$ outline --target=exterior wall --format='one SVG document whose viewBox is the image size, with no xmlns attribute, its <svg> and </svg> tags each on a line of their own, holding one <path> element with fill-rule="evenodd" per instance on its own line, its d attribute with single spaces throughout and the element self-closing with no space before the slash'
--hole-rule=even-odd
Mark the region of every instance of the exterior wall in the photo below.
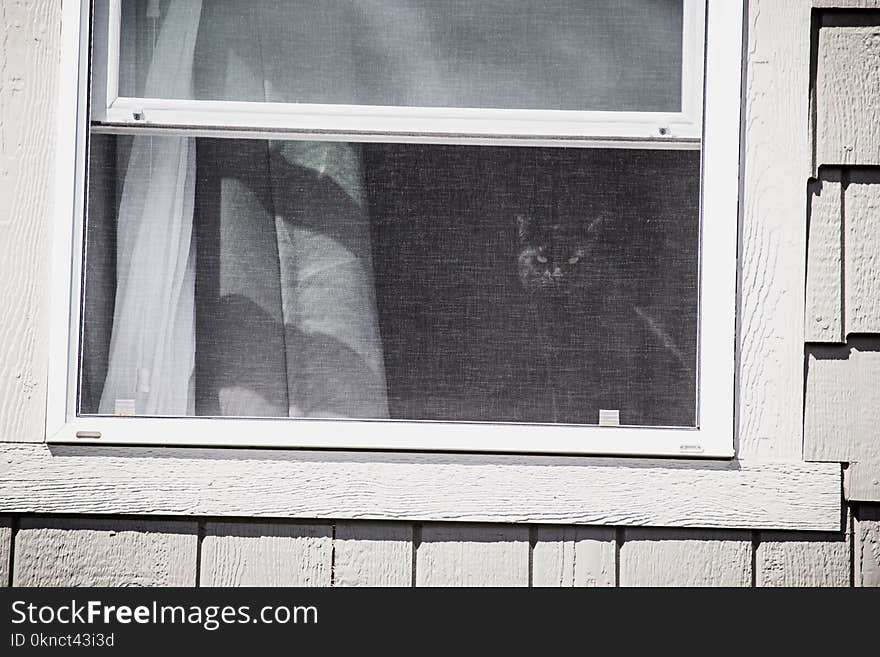
<svg viewBox="0 0 880 657">
<path fill-rule="evenodd" d="M 0 582 L 22 585 L 508 585 L 512 586 L 777 585 L 880 586 L 880 449 L 877 428 L 880 331 L 880 243 L 880 135 L 877 131 L 880 85 L 875 61 L 880 50 L 880 2 L 867 0 L 754 0 L 750 1 L 742 238 L 747 247 L 741 265 L 739 458 L 749 462 L 846 462 L 844 483 L 848 502 L 838 532 L 755 531 L 752 524 L 728 520 L 732 529 L 706 529 L 705 519 L 677 527 L 639 527 L 649 521 L 623 513 L 603 519 L 603 526 L 445 522 L 371 521 L 335 518 L 266 519 L 244 511 L 218 517 L 201 509 L 198 498 L 173 513 L 148 499 L 139 510 L 114 509 L 112 500 L 99 500 L 88 515 L 74 485 L 39 492 L 55 500 L 52 513 L 34 514 L 40 502 L 7 504 L 0 520 Z M 52 197 L 55 96 L 59 55 L 60 0 L 23 0 L 0 4 L 0 302 L 0 441 L 40 442 L 44 429 L 48 317 L 46 248 Z M 0 445 L 0 504 L 16 495 L 15 447 Z M 814 13 L 812 6 L 851 8 L 847 15 Z M 127 488 L 136 495 L 139 481 L 132 479 Z M 807 356 L 806 392 L 803 383 L 804 352 Z M 806 315 L 803 296 L 806 269 Z"/>
<path fill-rule="evenodd" d="M 634 586 L 880 586 L 880 506 L 862 505 L 854 507 L 843 533 L 797 533 L 647 528 L 615 528 L 442 523 L 422 524 L 356 521 L 313 523 L 282 521 L 177 519 L 57 517 L 25 517 L 2 520 L 0 554 L 15 541 L 11 573 L 0 574 L 15 586 L 87 585 L 240 586 L 539 586 L 543 587 Z"/>
</svg>

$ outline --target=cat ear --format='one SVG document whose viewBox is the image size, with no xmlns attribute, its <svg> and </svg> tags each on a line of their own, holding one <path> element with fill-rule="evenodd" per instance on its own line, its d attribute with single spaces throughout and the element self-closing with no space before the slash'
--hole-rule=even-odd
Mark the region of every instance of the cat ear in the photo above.
<svg viewBox="0 0 880 657">
<path fill-rule="evenodd" d="M 528 241 L 530 237 L 531 225 L 531 219 L 525 215 L 517 213 L 516 218 L 517 236 L 521 243 Z"/>
</svg>

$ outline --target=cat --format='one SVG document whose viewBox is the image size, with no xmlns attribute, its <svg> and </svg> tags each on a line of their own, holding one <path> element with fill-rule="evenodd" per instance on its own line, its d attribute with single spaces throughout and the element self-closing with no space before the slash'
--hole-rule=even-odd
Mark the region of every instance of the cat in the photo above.
<svg viewBox="0 0 880 657">
<path fill-rule="evenodd" d="M 644 417 L 650 409 L 640 409 L 652 392 L 651 373 L 644 368 L 664 362 L 663 371 L 670 371 L 674 367 L 689 368 L 688 359 L 658 317 L 643 306 L 645 281 L 639 279 L 609 251 L 602 234 L 603 218 L 566 223 L 539 222 L 527 215 L 519 214 L 516 218 L 517 247 L 516 256 L 517 275 L 524 293 L 525 326 L 530 332 L 530 345 L 535 367 L 540 371 L 540 403 L 547 420 L 554 423 L 595 423 L 600 408 L 620 409 L 623 417 L 635 421 Z"/>
<path fill-rule="evenodd" d="M 532 217 L 519 213 L 516 217 L 518 245 L 518 273 L 521 284 L 527 294 L 540 300 L 556 303 L 582 301 L 578 296 L 594 285 L 595 279 L 590 275 L 596 273 L 592 260 L 597 242 L 597 231 L 603 219 L 599 218 L 582 225 L 569 223 L 563 224 L 537 225 Z"/>
<path fill-rule="evenodd" d="M 535 400 L 546 420 L 555 423 L 587 420 L 581 413 L 583 399 L 569 399 L 574 394 L 583 397 L 575 388 L 578 381 L 583 381 L 583 368 L 577 362 L 583 358 L 594 360 L 594 346 L 600 341 L 591 318 L 602 314 L 590 300 L 600 300 L 605 292 L 599 282 L 602 267 L 592 260 L 597 252 L 599 219 L 577 223 L 561 223 L 539 222 L 526 214 L 517 214 L 516 218 L 517 252 L 516 264 L 519 281 L 524 292 L 525 325 L 531 336 L 529 341 L 533 365 L 541 373 Z M 590 335 L 588 340 L 583 339 L 585 332 Z"/>
</svg>

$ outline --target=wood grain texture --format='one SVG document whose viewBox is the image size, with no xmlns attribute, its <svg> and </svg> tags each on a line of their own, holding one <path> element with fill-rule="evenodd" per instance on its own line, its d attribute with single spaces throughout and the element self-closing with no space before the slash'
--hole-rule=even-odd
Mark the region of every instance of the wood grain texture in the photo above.
<svg viewBox="0 0 880 657">
<path fill-rule="evenodd" d="M 755 568 L 756 585 L 760 587 L 846 587 L 850 585 L 850 537 L 847 530 L 836 533 L 795 533 L 761 532 L 756 553 Z"/>
<path fill-rule="evenodd" d="M 54 446 L 0 443 L 0 513 L 96 513 L 268 517 L 340 520 L 392 520 L 607 525 L 634 525 L 812 530 L 837 530 L 840 516 L 841 465 L 810 463 L 769 463 L 482 455 L 382 454 L 269 450 Z"/>
<path fill-rule="evenodd" d="M 841 181 L 822 180 L 810 198 L 812 203 L 808 243 L 805 320 L 805 340 L 809 342 L 825 342 L 838 343 L 843 342 L 843 303 L 842 258 L 843 238 L 842 215 L 843 190 Z"/>
<path fill-rule="evenodd" d="M 846 333 L 880 333 L 880 184 L 850 184 L 846 192 L 845 241 L 845 289 Z M 878 49 L 876 66 L 880 67 L 880 31 L 878 30 Z M 877 68 L 877 76 L 880 80 L 880 68 Z"/>
<path fill-rule="evenodd" d="M 813 6 L 817 8 L 829 8 L 852 9 L 880 9 L 880 0 L 812 0 Z"/>
<path fill-rule="evenodd" d="M 620 587 L 642 586 L 749 586 L 751 582 L 751 556 L 752 546 L 750 532 L 705 532 L 657 529 L 626 529 L 625 540 L 620 550 Z"/>
<path fill-rule="evenodd" d="M 484 526 L 449 524 L 430 524 L 421 529 L 421 541 L 417 548 L 416 585 L 421 587 L 444 586 L 486 586 L 523 587 L 529 585 L 529 531 L 527 527 L 507 526 Z"/>
<path fill-rule="evenodd" d="M 854 462 L 869 461 L 880 456 L 880 398 L 880 351 L 862 351 L 850 346 L 848 358 L 833 357 L 819 357 L 811 353 L 808 358 L 806 396 L 804 455 L 807 460 Z"/>
<path fill-rule="evenodd" d="M 210 522 L 206 524 L 201 551 L 200 586 L 329 586 L 331 582 L 332 542 L 332 529 L 330 525 L 312 525 L 285 523 L 245 522 Z"/>
<path fill-rule="evenodd" d="M 749 4 L 748 66 L 745 105 L 745 138 L 740 260 L 740 299 L 738 337 L 740 359 L 738 456 L 743 459 L 800 460 L 802 450 L 803 364 L 806 239 L 806 183 L 811 167 L 811 152 L 808 135 L 811 6 L 800 0 L 752 0 Z"/>
<path fill-rule="evenodd" d="M 827 26 L 819 31 L 816 91 L 816 151 L 817 165 L 880 165 L 880 72 L 876 66 L 880 55 L 880 26 Z"/>
<path fill-rule="evenodd" d="M 196 581 L 197 526 L 195 521 L 158 521 L 142 519 L 131 520 L 23 518 L 16 536 L 13 571 L 13 586 L 194 586 Z"/>
<path fill-rule="evenodd" d="M 11 519 L 7 517 L 0 517 L 0 586 L 7 587 L 11 585 L 11 575 L 10 571 L 11 561 L 12 536 Z"/>
<path fill-rule="evenodd" d="M 864 458 L 858 463 L 851 462 L 845 472 L 844 483 L 844 490 L 845 498 L 850 501 L 871 502 L 880 502 L 880 456 Z"/>
<path fill-rule="evenodd" d="M 615 530 L 610 528 L 582 527 L 538 527 L 537 532 L 537 541 L 533 549 L 532 585 L 536 587 L 615 587 L 616 550 Z"/>
<path fill-rule="evenodd" d="M 880 587 L 880 505 L 858 505 L 854 526 L 854 585 L 862 587 Z"/>
<path fill-rule="evenodd" d="M 6 441 L 41 441 L 44 433 L 48 352 L 48 229 L 52 204 L 57 87 L 60 56 L 60 0 L 25 0 L 18 2 L 0 2 L 0 436 Z"/>
<path fill-rule="evenodd" d="M 367 522 L 341 522 L 336 525 L 334 548 L 334 586 L 348 587 L 359 586 L 374 586 L 407 587 L 412 585 L 413 547 L 413 528 L 410 524 Z"/>
</svg>

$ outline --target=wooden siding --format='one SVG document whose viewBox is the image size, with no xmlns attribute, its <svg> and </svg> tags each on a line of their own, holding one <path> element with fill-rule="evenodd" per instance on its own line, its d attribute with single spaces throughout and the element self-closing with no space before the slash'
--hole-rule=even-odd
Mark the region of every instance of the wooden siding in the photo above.
<svg viewBox="0 0 880 657">
<path fill-rule="evenodd" d="M 687 532 L 679 530 L 655 529 L 625 529 L 625 540 L 620 550 L 620 586 L 749 586 L 751 581 L 752 542 L 750 532 Z"/>
<path fill-rule="evenodd" d="M 807 460 L 847 462 L 844 492 L 849 501 L 880 501 L 880 385 L 880 250 L 880 68 L 880 4 L 874 0 L 813 0 L 815 8 L 853 10 L 814 13 L 815 40 L 814 121 L 814 168 L 817 178 L 812 187 L 809 232 L 805 326 L 807 361 L 804 424 L 804 456 Z"/>
<path fill-rule="evenodd" d="M 0 586 L 5 587 L 11 585 L 11 574 L 12 530 L 11 519 L 8 517 L 0 517 Z"/>
<path fill-rule="evenodd" d="M 843 274 L 843 251 L 842 216 L 843 190 L 840 171 L 835 175 L 827 175 L 815 185 L 811 195 L 811 207 L 808 244 L 805 321 L 805 338 L 807 342 L 840 343 L 844 340 L 842 296 Z"/>
<path fill-rule="evenodd" d="M 848 186 L 845 195 L 845 235 L 844 239 L 845 259 L 845 277 L 844 296 L 846 332 L 856 334 L 872 333 L 880 335 L 880 184 L 853 183 Z M 880 83 L 880 68 L 875 75 Z M 878 61 L 880 61 L 880 45 L 878 45 Z M 880 43 L 880 32 L 878 32 L 878 43 Z"/>
<path fill-rule="evenodd" d="M 391 495 L 378 499 L 384 511 L 408 522 L 366 522 L 346 507 L 344 486 L 316 502 L 293 490 L 312 478 L 289 465 L 297 457 L 229 457 L 168 458 L 159 451 L 139 457 L 96 451 L 84 466 L 60 451 L 63 466 L 48 466 L 46 447 L 2 447 L 0 503 L 0 583 L 30 584 L 145 585 L 242 584 L 390 585 L 485 584 L 560 586 L 687 584 L 880 586 L 880 505 L 854 506 L 850 534 L 836 526 L 832 532 L 708 531 L 687 526 L 755 526 L 770 495 L 803 495 L 803 508 L 818 503 L 821 524 L 839 525 L 839 503 L 828 500 L 829 482 L 839 480 L 839 471 L 802 465 L 799 458 L 849 462 L 844 485 L 851 500 L 880 500 L 880 455 L 871 408 L 877 390 L 871 341 L 879 335 L 877 192 L 880 151 L 876 27 L 836 25 L 818 30 L 814 159 L 807 138 L 811 6 L 878 10 L 874 0 L 751 0 L 749 24 L 740 311 L 740 451 L 747 473 L 761 471 L 754 462 L 780 460 L 755 480 L 731 478 L 725 468 L 642 463 L 644 494 L 634 499 L 620 478 L 608 491 L 605 476 L 622 464 L 592 462 L 577 480 L 598 482 L 565 499 L 548 498 L 530 514 L 512 502 L 525 490 L 515 488 L 486 515 L 472 489 L 472 508 L 459 499 L 456 515 L 393 503 Z M 60 0 L 24 0 L 0 5 L 0 235 L 0 435 L 3 441 L 42 442 L 45 419 L 48 221 L 52 172 Z M 843 344 L 854 331 L 874 337 L 826 352 L 810 347 L 805 410 L 802 383 L 804 342 Z M 424 520 L 530 522 L 535 525 L 412 524 L 413 515 Z M 707 499 L 695 497 L 684 478 L 699 476 L 716 492 Z M 812 163 L 823 181 L 812 196 L 804 193 Z M 564 506 L 586 525 L 553 525 Z M 123 518 L 19 515 L 36 514 L 138 514 Z M 823 485 L 801 487 L 803 473 L 819 473 Z M 308 517 L 307 522 L 266 521 L 253 516 Z M 161 469 L 172 474 L 154 496 L 155 474 Z M 372 473 L 362 472 L 353 482 L 370 490 Z M 808 243 L 806 218 L 808 200 L 813 208 Z M 631 528 L 652 522 L 681 528 Z M 500 479 L 509 484 L 520 471 L 512 468 Z M 691 491 L 683 497 L 663 497 L 677 490 Z M 802 409 L 808 427 L 802 444 Z M 471 478 L 479 479 L 485 471 L 470 469 Z"/>
<path fill-rule="evenodd" d="M 745 94 L 743 184 L 740 261 L 740 306 L 738 315 L 739 387 L 739 422 L 738 455 L 744 459 L 798 460 L 802 454 L 804 274 L 806 255 L 806 181 L 810 168 L 810 146 L 805 134 L 809 115 L 810 35 L 811 5 L 801 0 L 753 0 L 748 3 L 748 63 Z"/>
<path fill-rule="evenodd" d="M 880 587 L 880 505 L 860 505 L 857 510 L 854 526 L 854 559 L 853 568 L 855 585 L 865 587 Z"/>
<path fill-rule="evenodd" d="M 377 522 L 339 522 L 335 528 L 333 579 L 336 586 L 381 586 L 408 587 L 413 584 L 412 578 L 414 558 L 414 527 L 405 523 Z"/>
<path fill-rule="evenodd" d="M 5 445 L 0 462 L 0 513 L 77 513 L 351 519 L 549 524 L 624 525 L 836 531 L 839 527 L 842 477 L 839 464 L 780 462 L 641 460 L 566 457 L 348 453 L 271 450 L 53 446 Z"/>
<path fill-rule="evenodd" d="M 616 531 L 612 528 L 578 527 L 540 527 L 536 529 L 532 558 L 532 585 L 536 587 L 610 587 L 616 584 Z"/>
<path fill-rule="evenodd" d="M 529 585 L 529 528 L 518 526 L 468 525 L 450 524 L 430 524 L 421 528 L 421 535 L 416 549 L 415 580 L 418 587 L 455 586 L 490 586 L 521 587 Z"/>
<path fill-rule="evenodd" d="M 824 533 L 761 532 L 755 555 L 755 585 L 761 587 L 845 587 L 851 585 L 852 519 L 848 517 L 845 532 Z"/>
<path fill-rule="evenodd" d="M 0 1 L 0 171 L 0 436 L 6 441 L 41 439 L 45 424 L 46 387 L 48 356 L 49 225 L 53 205 L 54 155 L 56 102 L 60 49 L 60 0 L 24 0 L 15 3 Z"/>
<path fill-rule="evenodd" d="M 864 347 L 869 345 L 854 345 L 840 349 L 812 349 L 808 358 L 805 427 L 805 458 L 818 461 L 861 461 L 877 454 L 880 443 L 880 384 L 880 351 L 868 350 Z"/>
<path fill-rule="evenodd" d="M 880 165 L 880 77 L 875 62 L 880 54 L 880 25 L 865 26 L 853 25 L 822 26 L 819 32 L 816 89 L 816 156 L 818 165 Z"/>
<path fill-rule="evenodd" d="M 873 454 L 859 462 L 851 462 L 844 474 L 844 490 L 846 499 L 853 501 L 875 501 L 880 500 L 880 456 Z"/>
<path fill-rule="evenodd" d="M 848 9 L 880 9 L 880 0 L 812 0 L 813 6 L 817 8 Z"/>
<path fill-rule="evenodd" d="M 807 274 L 807 296 L 805 316 L 806 341 L 820 343 L 843 343 L 848 335 L 880 334 L 880 169 L 876 172 L 832 170 L 823 170 L 811 196 Z"/>
<path fill-rule="evenodd" d="M 69 519 L 26 518 L 21 520 L 16 536 L 12 578 L 13 586 L 192 586 L 196 584 L 195 565 L 198 538 L 197 524 L 192 521 Z"/>
<path fill-rule="evenodd" d="M 198 575 L 201 586 L 530 586 L 541 587 L 628 586 L 880 586 L 880 505 L 860 505 L 840 532 L 761 532 L 677 529 L 546 526 L 529 529 L 523 526 L 446 523 L 421 524 L 357 521 L 299 523 L 240 520 L 234 521 L 27 517 L 0 518 L 0 551 L 8 568 L 12 542 L 10 526 L 17 525 L 11 577 L 15 585 L 193 586 Z"/>
<path fill-rule="evenodd" d="M 332 560 L 332 527 L 327 524 L 305 524 L 250 522 L 209 522 L 205 526 L 201 547 L 200 584 L 204 586 L 329 586 L 331 582 Z"/>
</svg>

